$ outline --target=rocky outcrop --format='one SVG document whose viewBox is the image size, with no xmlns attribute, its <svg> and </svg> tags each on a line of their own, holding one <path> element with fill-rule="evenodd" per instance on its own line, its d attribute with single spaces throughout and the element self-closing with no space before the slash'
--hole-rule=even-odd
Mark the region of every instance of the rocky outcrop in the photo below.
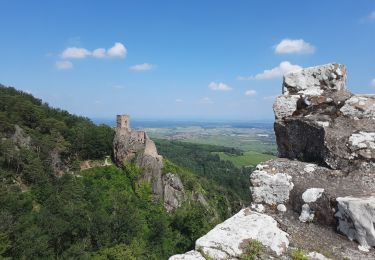
<svg viewBox="0 0 375 260">
<path fill-rule="evenodd" d="M 177 174 L 172 173 L 168 173 L 163 176 L 164 190 L 164 203 L 165 207 L 169 212 L 181 206 L 183 201 L 185 201 L 185 194 L 184 187 L 180 179 Z"/>
<path fill-rule="evenodd" d="M 253 211 L 249 208 L 245 208 L 235 215 L 218 225 L 202 237 L 197 240 L 195 246 L 195 250 L 182 255 L 176 255 L 169 258 L 169 260 L 186 259 L 207 259 L 203 257 L 208 257 L 211 259 L 236 259 L 242 255 L 251 241 L 256 240 L 268 247 L 272 254 L 276 256 L 280 255 L 286 252 L 289 244 L 288 236 L 285 232 L 278 228 L 278 224 L 272 217 Z"/>
<path fill-rule="evenodd" d="M 283 95 L 277 98 L 274 108 L 276 118 L 275 130 L 280 157 L 284 157 L 303 161 L 314 162 L 335 169 L 348 171 L 360 168 L 364 170 L 374 171 L 375 155 L 375 131 L 374 127 L 375 113 L 375 96 L 367 95 L 353 95 L 346 88 L 346 70 L 343 65 L 335 64 L 330 64 L 303 70 L 284 76 Z"/>
<path fill-rule="evenodd" d="M 31 140 L 30 136 L 26 135 L 26 134 L 23 129 L 19 126 L 18 125 L 14 125 L 15 132 L 14 133 L 11 137 L 11 139 L 16 146 L 17 150 L 19 148 L 17 147 L 24 148 L 30 148 Z"/>
<path fill-rule="evenodd" d="M 283 95 L 277 98 L 274 105 L 275 117 L 275 131 L 280 159 L 270 161 L 258 166 L 251 176 L 253 202 L 264 205 L 264 212 L 273 217 L 285 228 L 293 244 L 303 248 L 320 247 L 339 259 L 346 257 L 352 259 L 371 259 L 375 256 L 374 252 L 364 254 L 355 249 L 355 245 L 350 240 L 355 240 L 360 244 L 359 249 L 366 250 L 375 245 L 374 227 L 375 217 L 375 207 L 373 194 L 375 187 L 375 95 L 354 95 L 346 89 L 346 68 L 339 64 L 329 64 L 306 69 L 285 76 L 283 83 Z M 300 232 L 306 232 L 307 228 L 312 234 L 324 231 L 325 235 L 323 240 L 314 240 L 306 236 L 301 236 Z M 334 230 L 336 230 L 350 238 L 345 242 Z M 286 207 L 285 211 L 275 210 L 280 204 Z M 337 250 L 335 246 L 340 246 L 342 250 Z M 288 176 L 287 180 L 280 176 Z M 267 182 L 263 180 L 275 180 Z"/>
<path fill-rule="evenodd" d="M 274 233 L 283 234 L 288 241 L 284 251 L 277 245 L 272 252 L 280 254 L 282 259 L 290 259 L 291 252 L 297 248 L 304 250 L 307 259 L 375 259 L 375 250 L 371 249 L 375 244 L 375 95 L 354 95 L 346 89 L 346 69 L 344 65 L 336 64 L 329 64 L 306 69 L 284 76 L 282 94 L 274 102 L 275 122 L 274 126 L 280 158 L 262 163 L 251 175 L 250 180 L 253 203 L 250 208 L 255 211 L 243 210 L 237 214 L 240 220 L 229 219 L 215 228 L 196 242 L 196 249 L 215 259 L 237 259 L 241 253 L 240 239 L 244 239 L 244 234 L 252 234 L 250 239 L 258 240 L 268 248 L 272 248 L 257 230 L 262 229 L 267 230 L 262 220 L 269 219 L 266 225 L 278 229 L 277 224 L 284 233 L 274 230 Z M 248 220 L 243 216 L 246 212 L 252 212 Z M 267 259 L 275 258 L 271 253 Z M 250 224 L 256 219 L 257 225 Z M 289 243 L 293 248 L 287 249 Z"/>
<path fill-rule="evenodd" d="M 228 259 L 238 257 L 242 255 L 248 243 L 253 240 L 256 240 L 269 247 L 276 255 L 280 255 L 287 250 L 289 243 L 286 233 L 278 228 L 277 223 L 272 217 L 252 211 L 248 208 L 246 208 L 217 226 L 202 237 L 196 241 L 196 250 L 200 251 L 214 259 Z"/>
<path fill-rule="evenodd" d="M 149 182 L 152 186 L 152 189 L 155 199 L 161 199 L 164 201 L 164 205 L 167 211 L 170 212 L 180 207 L 185 199 L 185 193 L 183 185 L 179 177 L 176 173 L 168 173 L 164 175 L 162 171 L 163 165 L 163 158 L 158 153 L 155 144 L 147 135 L 144 131 L 135 131 L 130 128 L 130 119 L 128 115 L 117 115 L 117 125 L 115 135 L 113 142 L 114 155 L 114 159 L 117 165 L 121 168 L 126 163 L 134 163 L 142 169 L 142 180 Z"/>
</svg>

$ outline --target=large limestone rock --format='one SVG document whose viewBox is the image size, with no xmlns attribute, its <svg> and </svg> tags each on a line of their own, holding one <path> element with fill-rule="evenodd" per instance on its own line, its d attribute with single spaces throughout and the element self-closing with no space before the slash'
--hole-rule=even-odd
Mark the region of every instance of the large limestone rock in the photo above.
<svg viewBox="0 0 375 260">
<path fill-rule="evenodd" d="M 371 247 L 375 246 L 375 196 L 370 196 L 362 198 L 348 197 L 341 197 L 337 198 L 338 206 L 338 211 L 336 214 L 339 220 L 338 230 L 348 236 L 349 240 L 355 240 L 359 242 L 361 250 L 368 251 Z"/>
<path fill-rule="evenodd" d="M 281 204 L 289 200 L 289 192 L 293 189 L 293 185 L 294 185 L 291 181 L 292 177 L 286 173 L 280 172 L 274 172 L 271 174 L 264 169 L 268 168 L 268 165 L 258 165 L 257 170 L 253 172 L 251 176 L 252 190 L 252 198 L 255 203 L 265 203 L 271 205 L 277 204 Z"/>
<path fill-rule="evenodd" d="M 202 237 L 196 241 L 196 250 L 203 252 L 206 255 L 214 259 L 229 259 L 238 257 L 242 255 L 247 244 L 252 240 L 256 240 L 260 242 L 271 249 L 276 255 L 280 255 L 288 249 L 289 242 L 287 233 L 279 229 L 276 221 L 272 217 L 252 211 L 248 208 L 244 208 L 238 213 L 217 226 Z"/>
<path fill-rule="evenodd" d="M 374 229 L 375 215 L 375 199 L 374 195 L 375 187 L 375 95 L 354 95 L 346 89 L 346 68 L 339 64 L 329 64 L 298 71 L 285 76 L 283 84 L 283 95 L 277 98 L 274 104 L 276 122 L 274 126 L 280 157 L 286 158 L 269 161 L 259 166 L 251 176 L 252 196 L 256 203 L 262 203 L 265 207 L 265 213 L 275 217 L 280 224 L 285 227 L 290 236 L 291 243 L 304 247 L 310 246 L 325 247 L 337 258 L 370 259 L 374 258 L 374 254 L 364 254 L 354 250 L 352 244 L 342 241 L 340 236 L 332 232 L 333 228 L 346 235 L 349 239 L 358 241 L 361 249 L 366 250 L 375 245 L 375 233 Z M 312 240 L 307 236 L 301 236 L 300 232 L 305 232 L 309 221 L 308 229 L 311 234 L 325 232 L 324 241 Z M 334 243 L 345 244 L 345 250 L 335 250 Z M 280 176 L 288 176 L 288 181 L 261 181 L 264 180 L 281 180 Z M 274 210 L 284 204 L 286 211 Z"/>
<path fill-rule="evenodd" d="M 343 64 L 330 64 L 306 69 L 285 76 L 283 84 L 283 95 L 277 98 L 274 105 L 275 117 L 276 117 L 275 130 L 279 153 L 280 157 L 312 162 L 328 166 L 333 169 L 339 169 L 347 171 L 360 168 L 366 171 L 375 171 L 375 145 L 374 141 L 375 135 L 375 96 L 369 95 L 353 95 L 346 88 L 346 70 Z"/>
</svg>

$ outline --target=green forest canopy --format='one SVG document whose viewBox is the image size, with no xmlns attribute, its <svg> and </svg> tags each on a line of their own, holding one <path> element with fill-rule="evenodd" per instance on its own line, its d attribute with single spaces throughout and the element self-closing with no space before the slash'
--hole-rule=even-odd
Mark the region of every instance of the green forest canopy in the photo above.
<svg viewBox="0 0 375 260">
<path fill-rule="evenodd" d="M 65 111 L 51 107 L 29 94 L 10 88 L 0 86 L 0 208 L 0 256 L 19 259 L 61 258 L 104 259 L 165 259 L 171 255 L 192 249 L 196 240 L 216 224 L 228 217 L 242 207 L 245 201 L 249 201 L 247 180 L 250 172 L 235 167 L 231 162 L 221 160 L 214 152 L 238 153 L 239 151 L 222 147 L 182 143 L 157 140 L 158 151 L 164 156 L 164 172 L 172 170 L 181 176 L 187 193 L 201 192 L 209 202 L 209 208 L 190 200 L 172 214 L 167 214 L 161 202 L 152 202 L 150 184 L 139 181 L 141 170 L 136 167 L 128 167 L 118 168 L 114 166 L 100 167 L 80 171 L 79 162 L 88 159 L 102 159 L 112 153 L 113 129 L 105 125 L 95 125 L 89 119 L 72 115 Z M 56 175 L 55 163 L 52 158 L 57 156 L 59 163 L 69 171 L 60 177 Z M 15 139 L 16 125 L 23 129 Z"/>
</svg>

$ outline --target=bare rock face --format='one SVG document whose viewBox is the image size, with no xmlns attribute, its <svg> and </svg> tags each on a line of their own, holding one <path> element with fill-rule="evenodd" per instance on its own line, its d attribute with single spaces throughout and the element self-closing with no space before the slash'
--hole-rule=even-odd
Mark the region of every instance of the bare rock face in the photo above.
<svg viewBox="0 0 375 260">
<path fill-rule="evenodd" d="M 162 171 L 163 163 L 163 158 L 158 153 L 155 144 L 147 135 L 144 131 L 135 131 L 130 128 L 130 120 L 128 115 L 117 115 L 117 124 L 115 136 L 113 141 L 114 153 L 114 160 L 119 167 L 123 166 L 124 163 L 129 162 L 134 163 L 140 167 L 143 170 L 142 179 L 152 184 L 153 193 L 156 199 L 162 199 L 168 212 L 170 212 L 180 207 L 185 199 L 185 194 L 182 182 L 181 181 L 177 174 L 168 173 L 164 176 Z"/>
<path fill-rule="evenodd" d="M 277 98 L 274 107 L 276 120 L 275 125 L 275 130 L 280 157 L 312 162 L 327 166 L 333 169 L 339 169 L 347 171 L 359 168 L 375 171 L 375 145 L 374 141 L 375 135 L 375 96 L 367 95 L 353 95 L 346 88 L 346 70 L 344 65 L 336 64 L 329 64 L 305 69 L 285 76 L 283 84 L 283 95 Z"/>
<path fill-rule="evenodd" d="M 355 240 L 359 242 L 361 246 L 359 248 L 364 251 L 368 251 L 371 247 L 375 246 L 375 196 L 368 197 L 359 198 L 351 197 L 343 197 L 337 198 L 338 204 L 338 211 L 336 214 L 339 220 L 338 230 L 344 234 L 347 235 L 350 240 Z"/>
<path fill-rule="evenodd" d="M 12 136 L 11 139 L 17 147 L 30 148 L 31 140 L 30 136 L 27 136 L 23 129 L 20 126 L 16 125 L 13 127 L 15 128 L 15 132 Z"/>
<path fill-rule="evenodd" d="M 172 211 L 180 207 L 185 199 L 185 194 L 184 187 L 178 175 L 172 173 L 168 173 L 163 176 L 164 190 L 164 205 L 168 212 Z"/>
<path fill-rule="evenodd" d="M 339 64 L 329 64 L 299 71 L 285 76 L 283 84 L 283 95 L 277 98 L 274 107 L 276 121 L 274 126 L 278 145 L 279 156 L 284 158 L 268 161 L 258 166 L 251 176 L 251 190 L 254 201 L 265 206 L 264 212 L 274 217 L 290 235 L 290 242 L 304 248 L 313 245 L 317 247 L 326 247 L 336 258 L 371 259 L 375 257 L 373 253 L 364 254 L 355 250 L 355 245 L 342 241 L 340 236 L 332 231 L 333 228 L 360 244 L 359 249 L 366 250 L 375 245 L 375 197 L 373 196 L 375 189 L 375 95 L 353 95 L 346 88 L 346 68 Z M 328 244 L 318 240 L 314 240 L 307 236 L 301 236 L 300 232 L 306 232 L 307 224 L 311 234 L 324 232 Z M 284 203 L 286 211 L 275 210 L 278 203 Z M 346 250 L 335 250 L 333 244 L 345 245 Z M 281 181 L 281 176 L 288 176 L 288 181 Z"/>
<path fill-rule="evenodd" d="M 245 208 L 235 215 L 218 225 L 204 236 L 200 238 L 196 241 L 196 250 L 203 252 L 206 255 L 214 259 L 231 259 L 241 256 L 248 243 L 252 240 L 256 240 L 260 242 L 271 249 L 276 255 L 280 255 L 286 251 L 289 245 L 289 241 L 286 233 L 278 228 L 277 222 L 272 217 L 252 211 L 248 208 Z"/>
<path fill-rule="evenodd" d="M 253 172 L 251 176 L 252 184 L 252 195 L 254 203 L 265 203 L 269 205 L 281 204 L 289 200 L 289 192 L 293 189 L 293 185 L 294 185 L 291 181 L 292 177 L 286 173 L 280 172 L 276 172 L 269 174 L 265 169 L 269 167 L 266 165 L 259 165 L 256 171 Z"/>
</svg>

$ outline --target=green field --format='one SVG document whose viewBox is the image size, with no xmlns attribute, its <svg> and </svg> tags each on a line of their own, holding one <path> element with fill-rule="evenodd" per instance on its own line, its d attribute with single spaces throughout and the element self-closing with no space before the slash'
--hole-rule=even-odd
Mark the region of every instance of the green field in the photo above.
<svg viewBox="0 0 375 260">
<path fill-rule="evenodd" d="M 237 155 L 220 150 L 212 151 L 213 154 L 218 154 L 221 160 L 227 160 L 232 162 L 237 167 L 254 167 L 258 164 L 264 161 L 275 158 L 272 154 L 276 155 L 277 153 L 273 129 L 269 128 L 260 129 L 258 128 L 235 128 L 223 127 L 213 128 L 191 127 L 179 127 L 175 128 L 153 128 L 145 129 L 151 138 L 158 139 L 176 140 L 181 142 L 198 144 L 211 145 L 235 148 L 243 151 L 243 155 Z"/>
<path fill-rule="evenodd" d="M 275 156 L 260 153 L 252 151 L 248 151 L 241 155 L 233 155 L 222 152 L 215 153 L 219 155 L 222 160 L 227 160 L 231 161 L 234 165 L 238 167 L 249 166 L 254 167 L 258 164 L 265 161 L 275 158 Z"/>
</svg>

